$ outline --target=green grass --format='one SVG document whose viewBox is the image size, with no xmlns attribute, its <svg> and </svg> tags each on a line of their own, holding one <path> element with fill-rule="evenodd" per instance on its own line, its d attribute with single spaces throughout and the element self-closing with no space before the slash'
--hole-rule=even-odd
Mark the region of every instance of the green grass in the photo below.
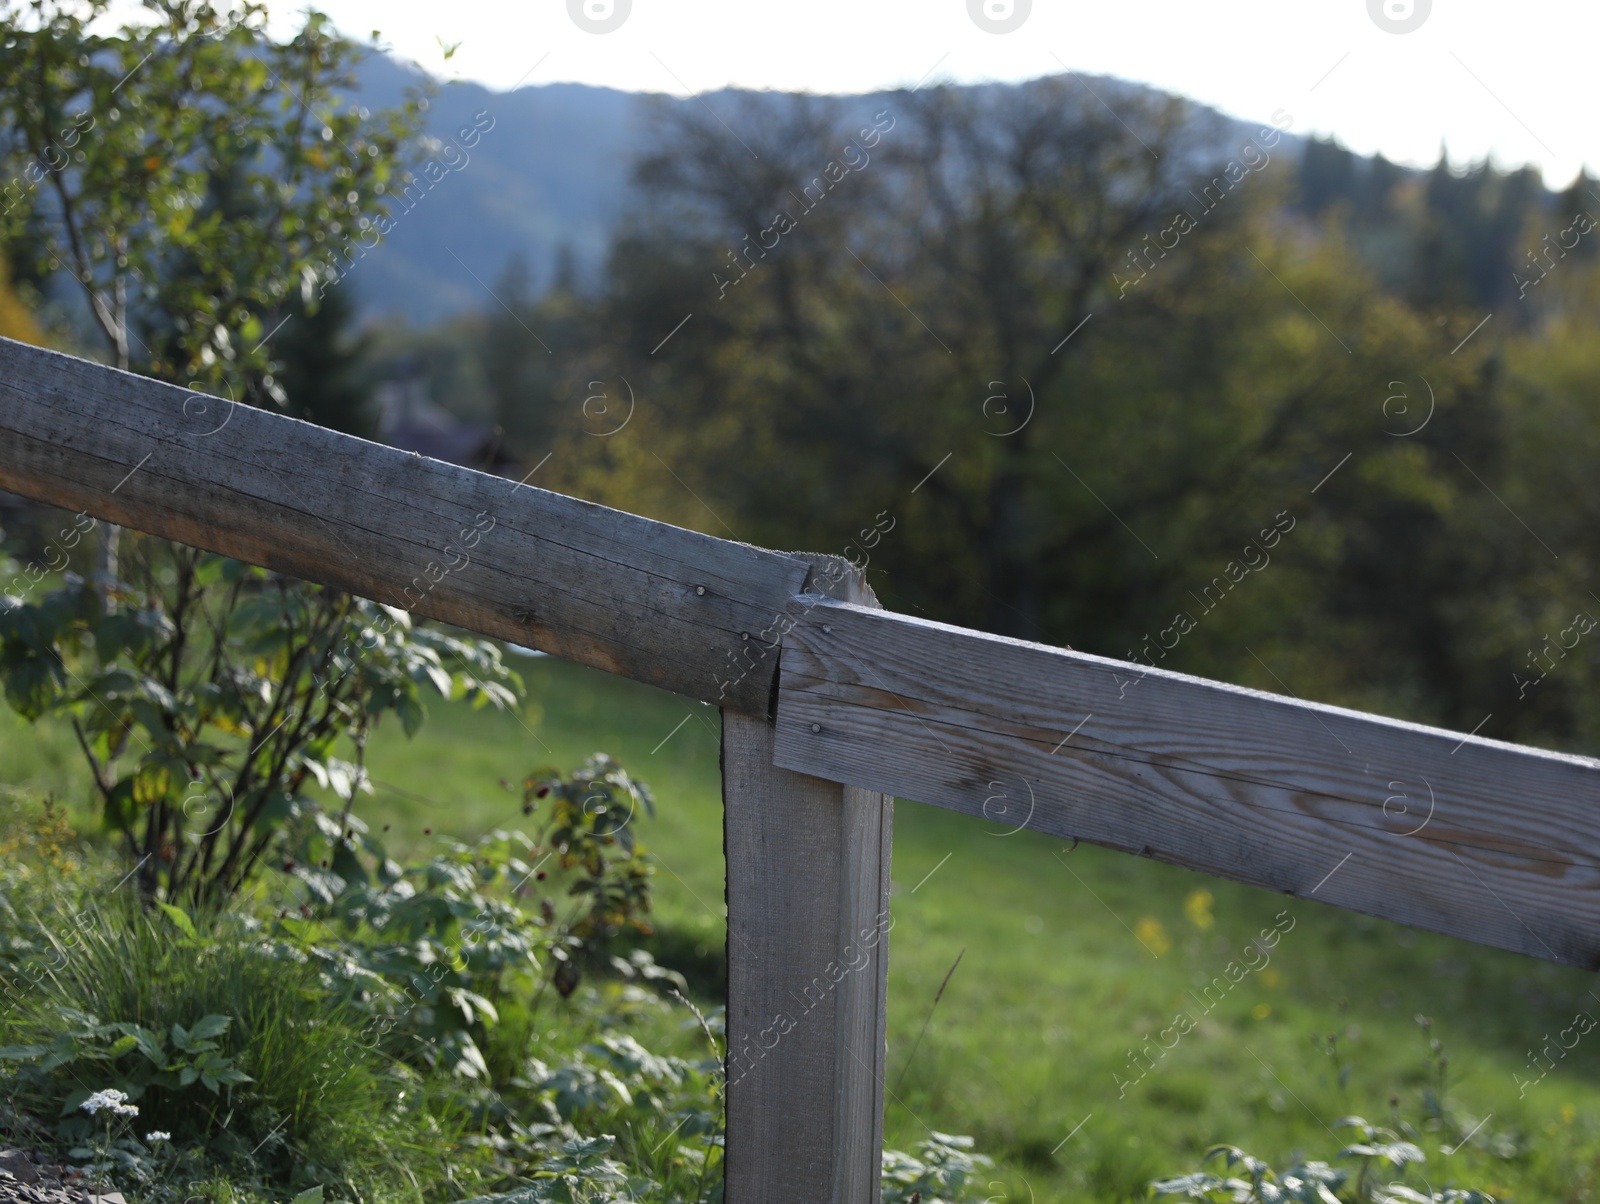
<svg viewBox="0 0 1600 1204">
<path fill-rule="evenodd" d="M 1600 1014 L 1586 975 L 1089 847 L 1063 854 L 1060 843 L 1020 835 L 985 838 L 963 817 L 902 803 L 896 813 L 896 880 L 911 887 L 948 852 L 951 859 L 914 893 L 897 893 L 890 970 L 890 1086 L 894 1085 L 945 972 L 965 948 L 910 1071 L 888 1105 L 888 1140 L 902 1146 L 930 1126 L 975 1134 L 981 1148 L 1006 1157 L 1008 1199 L 1071 1199 L 1121 1200 L 1151 1176 L 1190 1168 L 1211 1143 L 1230 1140 L 1274 1161 L 1292 1153 L 1328 1158 L 1350 1136 L 1323 1129 L 1351 1112 L 1384 1123 L 1391 1094 L 1415 1118 L 1431 1054 L 1415 1015 L 1427 1015 L 1447 1057 L 1447 1094 L 1454 1107 L 1488 1121 L 1465 1151 L 1425 1168 L 1435 1184 L 1473 1182 L 1519 1200 L 1587 1200 L 1600 1116 L 1600 1041 L 1583 1041 L 1522 1101 L 1511 1076 L 1525 1067 L 1526 1050 L 1567 1025 L 1579 1008 Z M 1285 910 L 1295 922 L 1270 952 L 1270 963 L 1232 987 L 1210 1010 L 1193 996 Z M 1526 1138 L 1529 1153 L 1509 1163 L 1480 1153 L 1481 1142 L 1507 1132 Z M 1183 904 L 1198 889 L 1214 895 L 1212 926 L 1201 929 Z M 1166 1029 L 1181 1010 L 1199 1022 L 1187 1036 L 1168 1031 L 1165 1055 L 1144 1041 Z M 1156 1063 L 1141 1078 L 1129 1056 L 1143 1048 Z M 1334 1057 L 1321 1039 L 1337 1033 Z"/>
<path fill-rule="evenodd" d="M 1348 1135 L 1325 1128 L 1350 1112 L 1387 1122 L 1392 1095 L 1413 1120 L 1431 1076 L 1428 1036 L 1443 1042 L 1450 1107 L 1485 1124 L 1456 1155 L 1437 1153 L 1448 1132 L 1430 1135 L 1424 1172 L 1437 1189 L 1452 1182 L 1486 1187 L 1505 1201 L 1584 1201 L 1600 1173 L 1600 1030 L 1584 1038 L 1521 1100 L 1514 1079 L 1548 1034 L 1554 1039 L 1580 1009 L 1600 1017 L 1600 987 L 1587 975 L 1086 846 L 1071 851 L 1032 834 L 990 835 L 999 826 L 903 801 L 897 806 L 890 974 L 887 1143 L 908 1150 L 930 1130 L 973 1134 L 998 1163 L 987 1195 L 1002 1200 L 1140 1200 L 1148 1178 L 1193 1168 L 1209 1143 L 1231 1140 L 1270 1160 L 1331 1156 Z M 522 821 L 516 797 L 498 786 L 548 762 L 569 770 L 594 750 L 608 751 L 655 790 L 660 817 L 639 820 L 643 839 L 661 859 L 656 913 L 670 948 L 713 959 L 725 935 L 716 716 L 712 709 L 551 659 L 519 661 L 533 699 L 522 717 L 438 706 L 413 742 L 385 725 L 368 752 L 378 792 L 360 810 L 403 854 L 425 851 L 431 832 L 467 837 Z M 31 729 L 0 715 L 0 777 L 81 801 L 85 783 L 69 733 Z M 1213 979 L 1284 909 L 1295 919 L 1260 972 L 1249 974 L 1204 1016 L 1189 991 Z M 1133 1054 L 1187 1008 L 1199 1023 L 1119 1097 Z M 1184 902 L 1199 889 L 1214 895 L 1209 928 L 1192 919 Z M 1520 1151 L 1508 1160 L 1486 1152 L 1495 1140 Z M 933 998 L 959 953 L 961 960 L 936 1007 Z M 1430 1035 L 1412 1018 L 1432 1017 Z"/>
<path fill-rule="evenodd" d="M 174 1024 L 193 1030 L 204 1017 L 227 1017 L 210 1045 L 249 1078 L 231 1087 L 159 1085 L 150 1078 L 156 1067 L 137 1049 L 106 1057 L 110 1038 L 76 1044 L 77 1057 L 45 1072 L 32 1063 L 6 1078 L 9 1100 L 34 1117 L 73 1116 L 88 1134 L 96 1124 L 76 1113 L 77 1104 L 93 1092 L 112 1086 L 126 1089 L 139 1107 L 138 1134 L 157 1129 L 172 1133 L 178 1149 L 204 1145 L 214 1165 L 248 1178 L 272 1164 L 281 1179 L 296 1171 L 311 1176 L 301 1186 L 333 1177 L 387 1197 L 416 1199 L 393 1148 L 402 1134 L 393 1120 L 385 1127 L 368 1120 L 395 1093 L 376 1060 L 356 1041 L 363 1018 L 349 1006 L 330 1004 L 311 966 L 268 956 L 234 918 L 197 918 L 200 939 L 186 938 L 166 916 L 140 909 L 130 894 L 113 892 L 77 899 L 48 892 L 23 904 L 27 915 L 38 915 L 57 957 L 40 956 L 45 972 L 0 1019 L 0 1033 L 16 1045 L 50 1047 L 58 1039 L 65 1016 L 91 1017 L 86 1023 L 139 1025 L 159 1043 L 165 1059 L 181 1056 Z"/>
<path fill-rule="evenodd" d="M 659 806 L 656 820 L 640 815 L 642 838 L 658 859 L 656 919 L 710 954 L 726 941 L 719 767 L 720 717 L 714 708 L 547 657 L 511 658 L 529 686 L 530 701 L 522 716 L 434 704 L 422 732 L 410 741 L 390 723 L 373 738 L 368 755 L 375 793 L 360 806 L 375 830 L 391 825 L 385 836 L 402 854 L 423 854 L 431 832 L 471 840 L 490 828 L 522 825 L 521 793 L 500 789 L 501 780 L 517 786 L 529 771 L 547 763 L 569 771 L 595 751 L 608 752 L 651 787 Z"/>
</svg>

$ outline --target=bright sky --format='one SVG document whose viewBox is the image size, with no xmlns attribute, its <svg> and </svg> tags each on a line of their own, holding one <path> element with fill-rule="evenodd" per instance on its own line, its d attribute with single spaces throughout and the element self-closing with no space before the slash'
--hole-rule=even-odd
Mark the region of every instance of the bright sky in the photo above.
<svg viewBox="0 0 1600 1204">
<path fill-rule="evenodd" d="M 322 0 L 320 6 L 349 34 L 365 38 L 376 28 L 393 51 L 441 77 L 471 79 L 500 90 L 565 80 L 681 95 L 728 86 L 849 93 L 933 81 L 1022 80 L 1069 69 L 1145 82 L 1256 120 L 1286 109 L 1296 132 L 1334 133 L 1350 148 L 1414 165 L 1434 164 L 1443 140 L 1455 161 L 1491 154 L 1500 166 L 1538 165 L 1552 187 L 1564 186 L 1583 164 L 1600 168 L 1600 126 L 1591 110 L 1600 3 L 1587 0 L 1206 0 L 804 0 L 546 0 Z M 968 10 L 994 7 L 1023 18 L 1011 32 L 987 32 Z M 570 14 L 574 7 L 622 18 L 611 33 L 589 32 Z M 1390 21 L 1417 26 L 1399 34 L 1382 29 L 1372 10 L 1395 11 Z M 459 46 L 447 62 L 440 42 Z"/>
<path fill-rule="evenodd" d="M 1491 155 L 1501 168 L 1535 164 L 1552 187 L 1564 187 L 1586 162 L 1593 176 L 1600 167 L 1600 126 L 1591 110 L 1600 6 L 1594 0 L 1140 0 L 719 0 L 319 0 L 342 31 L 363 40 L 377 28 L 386 47 L 439 77 L 475 80 L 497 90 L 565 81 L 686 95 L 728 86 L 849 93 L 938 81 L 1023 80 L 1070 69 L 1137 80 L 1205 102 L 1236 117 L 1266 118 L 1281 109 L 1293 116 L 1295 133 L 1334 134 L 1351 149 L 1429 168 L 1445 141 L 1454 162 Z M 1009 9 L 1011 32 L 988 32 L 970 12 Z M 281 33 L 299 3 L 278 3 L 274 29 Z M 611 32 L 584 30 L 574 10 L 603 25 L 610 12 Z M 1373 11 L 1406 31 L 1388 32 Z M 442 45 L 457 45 L 447 62 Z"/>
</svg>

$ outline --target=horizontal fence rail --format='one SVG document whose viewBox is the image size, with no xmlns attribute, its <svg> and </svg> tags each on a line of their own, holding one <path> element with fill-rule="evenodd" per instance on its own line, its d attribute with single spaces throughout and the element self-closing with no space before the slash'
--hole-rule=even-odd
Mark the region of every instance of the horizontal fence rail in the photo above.
<svg viewBox="0 0 1600 1204">
<path fill-rule="evenodd" d="M 797 558 L 715 538 L 337 433 L 296 420 L 0 338 L 0 488 L 518 643 L 715 704 L 762 716 L 768 711 L 775 658 L 766 656 L 786 603 L 806 582 L 810 566 Z"/>
<path fill-rule="evenodd" d="M 791 602 L 781 662 L 775 756 L 781 767 L 980 816 L 996 836 L 1024 829 L 1087 841 L 1525 954 L 1596 970 L 1600 961 L 1600 763 L 1263 693 L 1135 664 L 1027 643 L 808 595 Z"/>
</svg>

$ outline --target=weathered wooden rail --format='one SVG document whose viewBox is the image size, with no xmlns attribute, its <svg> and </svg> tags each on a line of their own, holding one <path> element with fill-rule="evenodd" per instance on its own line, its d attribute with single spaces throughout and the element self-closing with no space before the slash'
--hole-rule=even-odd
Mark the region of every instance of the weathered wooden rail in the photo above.
<svg viewBox="0 0 1600 1204">
<path fill-rule="evenodd" d="M 876 1201 L 881 1140 L 892 796 L 898 795 L 984 817 L 992 831 L 1028 828 L 1112 847 L 1549 960 L 1600 969 L 1600 764 L 891 614 L 837 558 L 786 555 L 706 536 L 405 453 L 51 352 L 0 339 L 0 488 L 548 651 L 722 707 L 729 944 L 727 1201 Z M 459 545 L 472 529 L 483 533 L 463 566 Z"/>
</svg>

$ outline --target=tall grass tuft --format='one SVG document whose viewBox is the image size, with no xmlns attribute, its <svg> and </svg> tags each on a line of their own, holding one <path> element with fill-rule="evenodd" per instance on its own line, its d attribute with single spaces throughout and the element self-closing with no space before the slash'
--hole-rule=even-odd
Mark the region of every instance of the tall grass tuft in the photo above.
<svg viewBox="0 0 1600 1204">
<path fill-rule="evenodd" d="M 417 1198 L 409 1178 L 387 1151 L 404 1085 L 359 1038 L 364 1017 L 321 987 L 315 967 L 260 935 L 256 921 L 236 913 L 183 919 L 145 911 L 134 896 L 115 894 L 44 912 L 32 906 L 20 918 L 30 930 L 23 942 L 35 950 L 26 972 L 11 976 L 29 987 L 0 1020 L 0 1046 L 49 1046 L 72 1013 L 87 1014 L 102 1024 L 134 1023 L 166 1039 L 175 1024 L 191 1029 L 205 1016 L 229 1016 L 219 1052 L 250 1079 L 212 1091 L 203 1083 L 149 1082 L 152 1065 L 136 1048 L 108 1057 L 109 1047 L 85 1041 L 74 1059 L 49 1069 L 46 1059 L 0 1063 L 16 1106 L 38 1117 L 64 1115 L 69 1123 L 83 1093 L 126 1083 L 139 1088 L 137 1131 L 168 1130 L 179 1149 L 203 1148 L 213 1164 L 235 1168 L 241 1177 L 292 1186 L 322 1183 L 330 1198 Z"/>
</svg>

